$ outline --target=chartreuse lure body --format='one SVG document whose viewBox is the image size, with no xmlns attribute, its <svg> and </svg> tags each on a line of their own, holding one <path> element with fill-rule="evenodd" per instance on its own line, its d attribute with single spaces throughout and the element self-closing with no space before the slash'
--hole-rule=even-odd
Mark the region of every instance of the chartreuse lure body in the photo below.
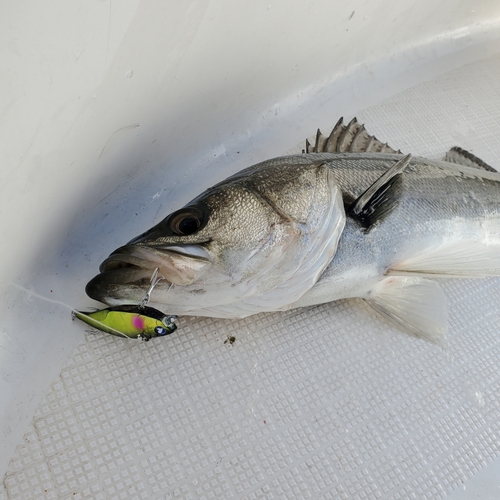
<svg viewBox="0 0 500 500">
<path fill-rule="evenodd" d="M 166 315 L 160 311 L 150 307 L 138 305 L 123 305 L 90 312 L 73 311 L 73 316 L 93 327 L 109 334 L 148 341 L 152 338 L 164 336 L 170 334 L 175 331 L 177 327 L 174 322 L 177 316 L 171 315 Z"/>
</svg>

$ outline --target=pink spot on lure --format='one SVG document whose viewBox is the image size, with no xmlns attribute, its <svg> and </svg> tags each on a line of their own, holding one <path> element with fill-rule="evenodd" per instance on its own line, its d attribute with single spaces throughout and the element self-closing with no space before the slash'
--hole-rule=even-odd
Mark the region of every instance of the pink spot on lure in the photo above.
<svg viewBox="0 0 500 500">
<path fill-rule="evenodd" d="M 138 329 L 142 331 L 145 327 L 145 323 L 144 319 L 140 316 L 134 316 L 132 320 L 133 326 Z"/>
</svg>

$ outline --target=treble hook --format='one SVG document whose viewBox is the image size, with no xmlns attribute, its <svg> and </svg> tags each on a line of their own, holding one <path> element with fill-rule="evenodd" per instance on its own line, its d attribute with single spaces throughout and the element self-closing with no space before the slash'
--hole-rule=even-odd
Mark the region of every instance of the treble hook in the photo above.
<svg viewBox="0 0 500 500">
<path fill-rule="evenodd" d="M 158 277 L 158 274 L 159 268 L 156 268 L 153 273 L 150 282 L 151 283 L 148 290 L 146 292 L 143 297 L 139 306 L 139 308 L 144 308 L 149 303 L 151 294 L 153 290 L 158 283 L 160 281 L 164 279 L 163 276 Z"/>
</svg>

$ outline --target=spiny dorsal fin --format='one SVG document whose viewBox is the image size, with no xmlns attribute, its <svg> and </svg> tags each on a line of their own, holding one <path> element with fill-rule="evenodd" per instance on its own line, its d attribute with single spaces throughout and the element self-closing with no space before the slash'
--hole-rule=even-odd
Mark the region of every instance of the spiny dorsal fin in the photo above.
<svg viewBox="0 0 500 500">
<path fill-rule="evenodd" d="M 477 157 L 471 153 L 457 146 L 455 146 L 448 151 L 443 159 L 445 161 L 456 164 L 469 167 L 482 169 L 488 171 L 497 173 L 497 170 L 496 170 Z"/>
<path fill-rule="evenodd" d="M 312 153 L 329 152 L 333 153 L 352 152 L 361 153 L 366 152 L 389 153 L 402 153 L 388 146 L 387 143 L 383 143 L 367 132 L 364 126 L 358 122 L 355 117 L 346 125 L 343 124 L 343 118 L 340 118 L 328 137 L 323 136 L 319 128 L 317 132 L 314 147 L 306 139 L 306 153 Z"/>
<path fill-rule="evenodd" d="M 327 140 L 325 147 L 326 147 L 325 152 L 335 152 L 336 150 L 339 138 L 342 133 L 344 128 L 343 123 L 343 118 L 341 117 L 338 121 L 335 126 L 332 130 Z"/>
<path fill-rule="evenodd" d="M 397 190 L 399 185 L 400 175 L 406 166 L 410 163 L 411 155 L 406 155 L 399 160 L 372 184 L 351 206 L 348 211 L 348 215 L 358 220 L 365 229 L 369 229 L 374 223 L 381 220 L 389 214 L 395 207 L 398 201 Z"/>
</svg>

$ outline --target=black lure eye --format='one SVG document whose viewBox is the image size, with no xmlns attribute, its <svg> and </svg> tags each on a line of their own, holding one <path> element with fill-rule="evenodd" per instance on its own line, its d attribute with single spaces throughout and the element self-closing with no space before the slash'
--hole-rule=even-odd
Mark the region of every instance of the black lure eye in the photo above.
<svg viewBox="0 0 500 500">
<path fill-rule="evenodd" d="M 177 234 L 182 236 L 194 234 L 195 232 L 199 230 L 202 224 L 202 213 L 194 209 L 189 209 L 191 210 L 186 210 L 174 215 L 171 219 L 170 224 L 171 229 Z"/>
</svg>

